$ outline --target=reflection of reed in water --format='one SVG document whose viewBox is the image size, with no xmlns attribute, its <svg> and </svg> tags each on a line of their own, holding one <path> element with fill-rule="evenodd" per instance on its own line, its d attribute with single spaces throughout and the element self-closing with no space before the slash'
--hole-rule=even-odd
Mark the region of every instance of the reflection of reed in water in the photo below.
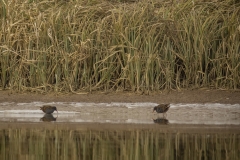
<svg viewBox="0 0 240 160">
<path fill-rule="evenodd" d="M 42 121 L 47 122 L 56 121 L 57 118 L 53 117 L 53 115 L 51 114 L 46 114 L 39 120 Z"/>
<path fill-rule="evenodd" d="M 135 159 L 147 159 L 151 160 L 158 159 L 189 159 L 240 159 L 240 133 L 223 133 L 219 132 L 211 133 L 174 133 L 176 132 L 166 133 L 166 131 L 142 129 L 122 130 L 83 130 L 57 129 L 43 129 L 45 128 L 31 129 L 22 128 L 20 129 L 8 128 L 0 130 L 0 160 L 9 159 L 15 160 L 20 158 L 25 159 L 41 159 L 50 160 L 54 159 L 63 160 L 92 159 L 101 160 L 124 159 L 128 160 Z"/>
<path fill-rule="evenodd" d="M 158 119 L 153 119 L 153 122 L 159 124 L 165 124 L 165 125 L 169 123 L 167 119 L 165 118 L 156 118 Z"/>
</svg>

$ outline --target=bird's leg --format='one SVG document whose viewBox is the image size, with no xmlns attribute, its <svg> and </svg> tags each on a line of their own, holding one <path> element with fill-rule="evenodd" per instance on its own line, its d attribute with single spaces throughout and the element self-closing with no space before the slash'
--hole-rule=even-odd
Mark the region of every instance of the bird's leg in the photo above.
<svg viewBox="0 0 240 160">
<path fill-rule="evenodd" d="M 165 120 L 165 113 L 163 113 L 163 117 Z"/>
</svg>

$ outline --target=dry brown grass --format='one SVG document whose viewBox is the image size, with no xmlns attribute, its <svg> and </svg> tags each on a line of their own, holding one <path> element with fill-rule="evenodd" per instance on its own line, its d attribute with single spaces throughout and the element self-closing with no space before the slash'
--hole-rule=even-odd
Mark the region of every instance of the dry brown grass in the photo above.
<svg viewBox="0 0 240 160">
<path fill-rule="evenodd" d="M 100 90 L 108 91 L 117 90 L 128 90 L 140 92 L 148 92 L 166 89 L 194 88 L 207 87 L 213 88 L 236 89 L 240 87 L 240 14 L 240 4 L 233 0 L 217 1 L 181 1 L 162 1 L 154 0 L 150 1 L 142 0 L 133 2 L 116 0 L 86 1 L 26 1 L 22 2 L 17 1 L 1 1 L 0 9 L 1 25 L 0 40 L 0 88 L 5 89 L 44 92 L 52 91 L 61 92 L 74 92 Z"/>
</svg>

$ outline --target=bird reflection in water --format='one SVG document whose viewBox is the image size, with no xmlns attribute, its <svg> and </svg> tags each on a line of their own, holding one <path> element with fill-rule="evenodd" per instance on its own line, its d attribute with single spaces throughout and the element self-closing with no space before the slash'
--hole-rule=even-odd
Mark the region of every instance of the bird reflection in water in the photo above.
<svg viewBox="0 0 240 160">
<path fill-rule="evenodd" d="M 52 116 L 54 115 L 50 114 L 45 114 L 40 120 L 40 121 L 47 122 L 56 121 L 57 117 L 56 118 Z"/>
<path fill-rule="evenodd" d="M 153 119 L 153 122 L 158 124 L 167 125 L 169 123 L 167 119 L 165 118 L 156 118 L 158 119 Z"/>
</svg>

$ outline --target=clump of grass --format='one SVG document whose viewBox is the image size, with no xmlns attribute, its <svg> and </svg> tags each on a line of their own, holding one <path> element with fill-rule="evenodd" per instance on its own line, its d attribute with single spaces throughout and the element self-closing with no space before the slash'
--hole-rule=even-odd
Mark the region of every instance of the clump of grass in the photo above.
<svg viewBox="0 0 240 160">
<path fill-rule="evenodd" d="M 79 93 L 83 91 L 90 92 L 96 90 L 110 91 L 115 90 L 128 90 L 140 92 L 148 92 L 166 89 L 197 88 L 203 87 L 233 89 L 240 88 L 240 58 L 239 54 L 240 26 L 239 19 L 240 6 L 233 0 L 212 2 L 194 1 L 172 1 L 171 3 L 163 1 L 111 1 L 103 0 L 101 1 L 61 1 L 57 2 L 49 1 L 28 1 L 21 3 L 10 1 L 2 1 L 0 6 L 1 28 L 0 37 L 1 41 L 0 50 L 0 87 L 4 89 L 10 89 L 22 91 L 31 91 L 46 92 L 50 91 Z"/>
</svg>

